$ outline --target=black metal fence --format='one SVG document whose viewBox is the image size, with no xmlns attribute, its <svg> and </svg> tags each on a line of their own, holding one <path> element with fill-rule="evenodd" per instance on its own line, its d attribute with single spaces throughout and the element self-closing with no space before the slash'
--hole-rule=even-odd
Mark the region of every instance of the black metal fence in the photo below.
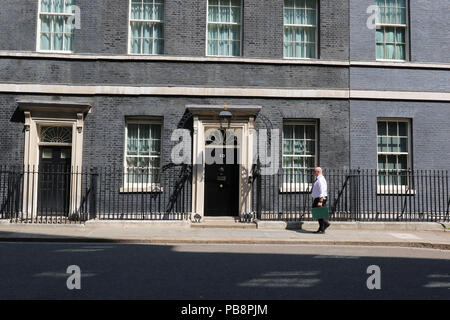
<svg viewBox="0 0 450 320">
<path fill-rule="evenodd" d="M 192 166 L 173 166 L 169 165 L 158 171 L 152 172 L 147 169 L 137 169 L 127 172 L 120 168 L 109 167 L 81 169 L 59 168 L 46 169 L 0 166 L 0 219 L 8 219 L 13 222 L 44 223 L 81 223 L 90 219 L 121 220 L 184 220 L 192 211 Z M 328 196 L 327 205 L 330 209 L 332 220 L 349 221 L 449 221 L 450 199 L 448 171 L 428 170 L 380 172 L 376 170 L 325 170 L 324 174 L 328 185 Z M 265 176 L 258 174 L 258 170 L 254 170 L 251 188 L 252 209 L 260 220 L 285 220 L 290 221 L 311 220 L 311 192 L 314 179 L 312 172 L 290 173 L 280 170 L 278 174 Z"/>
<path fill-rule="evenodd" d="M 13 222 L 36 223 L 81 223 L 90 219 L 127 220 L 181 220 L 187 218 L 187 214 L 191 212 L 191 166 L 168 166 L 157 172 L 152 172 L 147 169 L 135 169 L 129 173 L 120 168 L 109 167 L 84 169 L 56 167 L 48 168 L 31 167 L 27 168 L 0 166 L 0 219 L 8 219 Z"/>
<path fill-rule="evenodd" d="M 332 220 L 349 221 L 449 221 L 450 200 L 448 171 L 430 170 L 424 170 L 386 171 L 381 173 L 376 170 L 367 169 L 363 170 L 324 170 L 324 175 L 327 181 L 328 189 L 327 207 L 329 207 Z M 313 172 L 307 172 L 295 174 L 280 171 L 277 175 L 255 175 L 253 204 L 258 218 L 262 220 L 312 220 L 311 211 L 312 200 L 311 193 L 314 180 Z"/>
</svg>

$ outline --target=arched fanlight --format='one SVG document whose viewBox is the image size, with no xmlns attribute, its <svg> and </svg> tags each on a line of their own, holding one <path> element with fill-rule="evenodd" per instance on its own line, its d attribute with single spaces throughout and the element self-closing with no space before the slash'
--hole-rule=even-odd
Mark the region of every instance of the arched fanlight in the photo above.
<svg viewBox="0 0 450 320">
<path fill-rule="evenodd" d="M 41 142 L 52 143 L 72 143 L 72 129 L 73 128 L 69 127 L 46 126 L 41 128 Z"/>
</svg>

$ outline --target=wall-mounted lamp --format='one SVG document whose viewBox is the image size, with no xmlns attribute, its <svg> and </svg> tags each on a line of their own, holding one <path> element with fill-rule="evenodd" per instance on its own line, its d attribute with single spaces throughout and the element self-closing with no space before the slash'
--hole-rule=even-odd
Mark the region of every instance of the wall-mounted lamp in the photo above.
<svg viewBox="0 0 450 320">
<path fill-rule="evenodd" d="M 219 114 L 220 125 L 221 129 L 230 128 L 232 116 L 232 114 L 231 112 L 227 110 L 227 106 L 225 104 L 224 109 Z M 225 126 L 226 123 L 226 128 Z"/>
</svg>

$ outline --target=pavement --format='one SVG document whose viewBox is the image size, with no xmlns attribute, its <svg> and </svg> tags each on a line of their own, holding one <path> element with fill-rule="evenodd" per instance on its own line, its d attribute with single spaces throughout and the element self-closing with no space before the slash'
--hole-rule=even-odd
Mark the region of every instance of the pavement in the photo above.
<svg viewBox="0 0 450 320">
<path fill-rule="evenodd" d="M 317 222 L 305 222 L 291 226 L 278 222 L 264 222 L 244 224 L 240 223 L 208 223 L 197 225 L 184 221 L 89 221 L 84 224 L 16 224 L 3 220 L 0 224 L 0 242 L 96 242 L 119 243 L 189 244 L 287 244 L 336 245 L 390 246 L 440 249 L 441 250 L 450 250 L 450 226 L 438 223 L 408 223 L 334 222 L 324 235 L 312 233 L 318 228 Z"/>
</svg>

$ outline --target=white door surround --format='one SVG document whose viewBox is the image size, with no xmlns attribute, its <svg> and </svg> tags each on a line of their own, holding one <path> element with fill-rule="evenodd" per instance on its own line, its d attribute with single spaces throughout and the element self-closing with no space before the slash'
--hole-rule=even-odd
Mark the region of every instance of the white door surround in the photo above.
<svg viewBox="0 0 450 320">
<path fill-rule="evenodd" d="M 71 157 L 71 166 L 73 171 L 80 170 L 82 166 L 83 146 L 83 136 L 84 118 L 85 114 L 89 112 L 91 108 L 90 104 L 77 102 L 61 101 L 27 100 L 18 100 L 17 102 L 20 111 L 24 112 L 24 138 L 25 142 L 24 153 L 24 187 L 23 212 L 32 217 L 37 217 L 37 209 L 38 179 L 33 176 L 37 173 L 39 166 L 39 150 L 40 146 L 64 146 L 71 147 L 72 152 Z M 72 138 L 70 143 L 52 142 L 50 143 L 41 141 L 41 131 L 42 127 L 53 127 L 71 127 L 72 131 Z M 77 175 L 77 179 L 72 179 L 70 190 L 70 209 L 71 213 L 75 212 L 81 200 L 81 175 Z"/>
<path fill-rule="evenodd" d="M 222 105 L 218 106 L 197 106 L 186 106 L 186 109 L 193 114 L 193 158 L 192 199 L 192 219 L 195 214 L 199 214 L 202 218 L 204 217 L 205 161 L 205 132 L 209 129 L 221 129 L 221 122 L 218 117 L 220 111 L 226 110 L 231 112 L 233 117 L 230 123 L 230 129 L 239 131 L 240 148 L 238 153 L 239 173 L 239 216 L 252 211 L 251 196 L 251 186 L 250 182 L 253 158 L 254 120 L 261 107 L 257 106 L 226 106 Z"/>
</svg>

